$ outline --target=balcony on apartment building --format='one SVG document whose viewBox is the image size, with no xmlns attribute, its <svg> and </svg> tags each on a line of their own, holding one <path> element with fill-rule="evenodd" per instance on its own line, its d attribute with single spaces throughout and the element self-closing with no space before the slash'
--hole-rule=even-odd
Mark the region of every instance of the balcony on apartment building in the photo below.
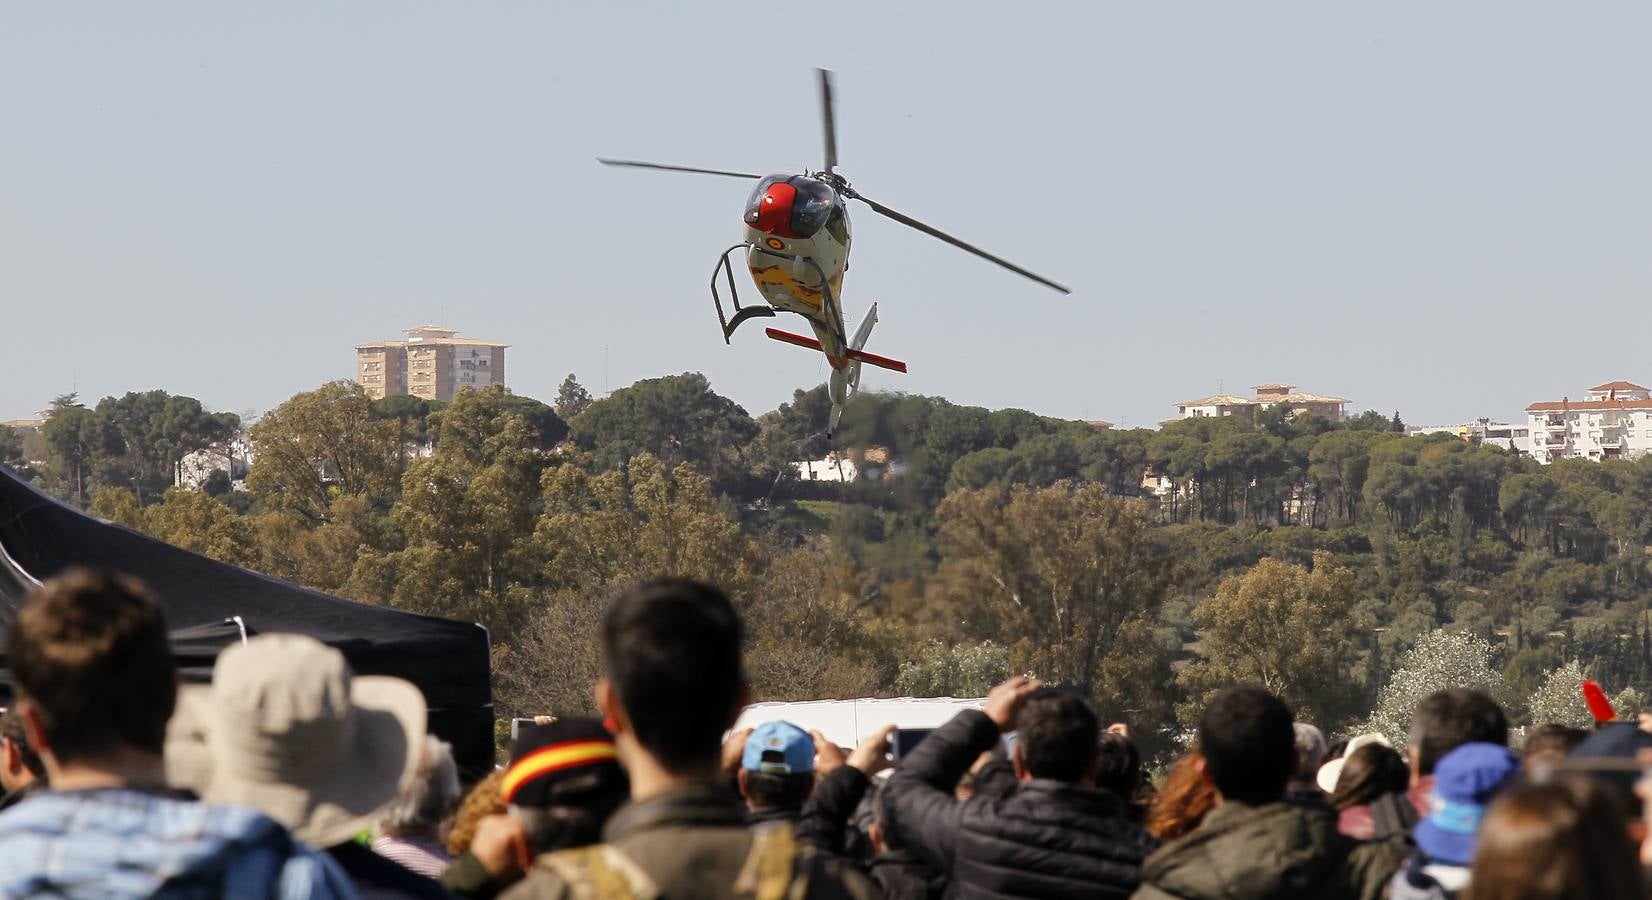
<svg viewBox="0 0 1652 900">
<path fill-rule="evenodd" d="M 1563 434 L 1550 434 L 1546 436 L 1544 443 L 1550 447 L 1555 447 L 1564 446 L 1567 442 L 1567 437 Z"/>
</svg>

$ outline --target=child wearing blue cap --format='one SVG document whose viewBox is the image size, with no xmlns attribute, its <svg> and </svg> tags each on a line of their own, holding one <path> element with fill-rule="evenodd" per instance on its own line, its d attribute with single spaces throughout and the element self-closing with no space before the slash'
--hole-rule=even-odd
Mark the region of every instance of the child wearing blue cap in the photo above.
<svg viewBox="0 0 1652 900">
<path fill-rule="evenodd" d="M 1441 758 L 1436 767 L 1429 812 L 1415 827 L 1414 836 L 1418 850 L 1394 877 L 1390 885 L 1390 900 L 1453 900 L 1469 885 L 1471 864 L 1482 819 L 1493 795 L 1519 773 L 1520 759 L 1506 747 L 1495 743 L 1465 743 Z"/>
<path fill-rule="evenodd" d="M 814 786 L 815 743 L 810 734 L 794 724 L 779 719 L 758 725 L 745 740 L 738 777 L 739 790 L 748 805 L 747 823 L 754 826 L 777 821 L 796 822 Z"/>
</svg>

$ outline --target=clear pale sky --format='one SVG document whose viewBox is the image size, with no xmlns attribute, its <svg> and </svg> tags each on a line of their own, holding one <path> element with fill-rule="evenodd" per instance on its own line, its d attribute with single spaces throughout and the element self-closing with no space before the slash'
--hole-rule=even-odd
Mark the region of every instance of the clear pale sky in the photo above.
<svg viewBox="0 0 1652 900">
<path fill-rule="evenodd" d="M 927 4 L 268 3 L 9 4 L 0 10 L 0 418 L 27 416 L 73 385 L 85 398 L 158 387 L 246 413 L 354 371 L 353 345 L 428 322 L 507 342 L 510 387 L 548 400 L 569 371 L 596 392 L 644 377 L 698 369 L 755 415 L 825 377 L 820 359 L 749 330 L 724 347 L 706 287 L 717 253 L 738 239 L 745 182 L 601 168 L 597 154 L 769 172 L 821 165 L 812 66 L 836 69 L 841 169 L 862 192 L 1075 287 L 1067 299 L 859 208 L 845 299 L 851 321 L 875 298 L 883 315 L 868 349 L 910 361 L 910 376 L 868 369 L 864 386 L 943 395 L 958 402 L 1141 425 L 1169 417 L 1174 401 L 1279 380 L 1426 423 L 1521 415 L 1522 407 L 1620 377 L 1649 384 L 1647 304 L 1652 278 L 1652 5 L 1487 2 Z"/>
</svg>

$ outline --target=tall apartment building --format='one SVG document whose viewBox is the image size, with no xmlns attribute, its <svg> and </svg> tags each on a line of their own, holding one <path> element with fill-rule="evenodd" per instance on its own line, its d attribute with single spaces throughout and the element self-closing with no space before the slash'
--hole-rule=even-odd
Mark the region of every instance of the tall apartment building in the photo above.
<svg viewBox="0 0 1652 900">
<path fill-rule="evenodd" d="M 1256 396 L 1248 398 L 1222 394 L 1177 403 L 1178 418 L 1239 416 L 1249 420 L 1253 418 L 1256 410 L 1282 404 L 1290 407 L 1293 413 L 1312 413 L 1334 420 L 1344 419 L 1347 399 L 1295 391 L 1295 385 L 1270 383 L 1252 386 Z"/>
<path fill-rule="evenodd" d="M 1539 401 L 1527 406 L 1531 443 L 1530 456 L 1545 463 L 1565 458 L 1587 458 L 1596 460 L 1638 457 L 1652 449 L 1652 392 L 1646 387 L 1625 381 L 1613 381 L 1590 389 L 1582 400 Z"/>
<path fill-rule="evenodd" d="M 458 337 L 455 330 L 425 326 L 406 330 L 407 339 L 370 342 L 354 346 L 358 356 L 358 381 L 373 399 L 408 394 L 430 400 L 450 401 L 460 388 L 503 384 L 505 379 L 505 343 Z"/>
</svg>

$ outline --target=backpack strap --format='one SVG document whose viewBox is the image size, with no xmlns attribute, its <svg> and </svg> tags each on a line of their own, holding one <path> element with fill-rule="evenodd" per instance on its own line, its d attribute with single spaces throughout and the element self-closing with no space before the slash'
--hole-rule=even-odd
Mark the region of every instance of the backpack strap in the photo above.
<svg viewBox="0 0 1652 900">
<path fill-rule="evenodd" d="M 1411 842 L 1411 833 L 1418 819 L 1416 811 L 1406 794 L 1396 792 L 1381 795 L 1369 805 L 1374 831 L 1374 839 L 1381 841 L 1400 841 L 1409 846 Z"/>
<path fill-rule="evenodd" d="M 647 874 L 617 848 L 607 844 L 597 844 L 540 855 L 538 863 L 557 875 L 569 888 L 571 895 L 579 900 L 612 900 L 616 898 L 630 898 L 634 900 L 659 900 L 660 891 Z"/>
</svg>

